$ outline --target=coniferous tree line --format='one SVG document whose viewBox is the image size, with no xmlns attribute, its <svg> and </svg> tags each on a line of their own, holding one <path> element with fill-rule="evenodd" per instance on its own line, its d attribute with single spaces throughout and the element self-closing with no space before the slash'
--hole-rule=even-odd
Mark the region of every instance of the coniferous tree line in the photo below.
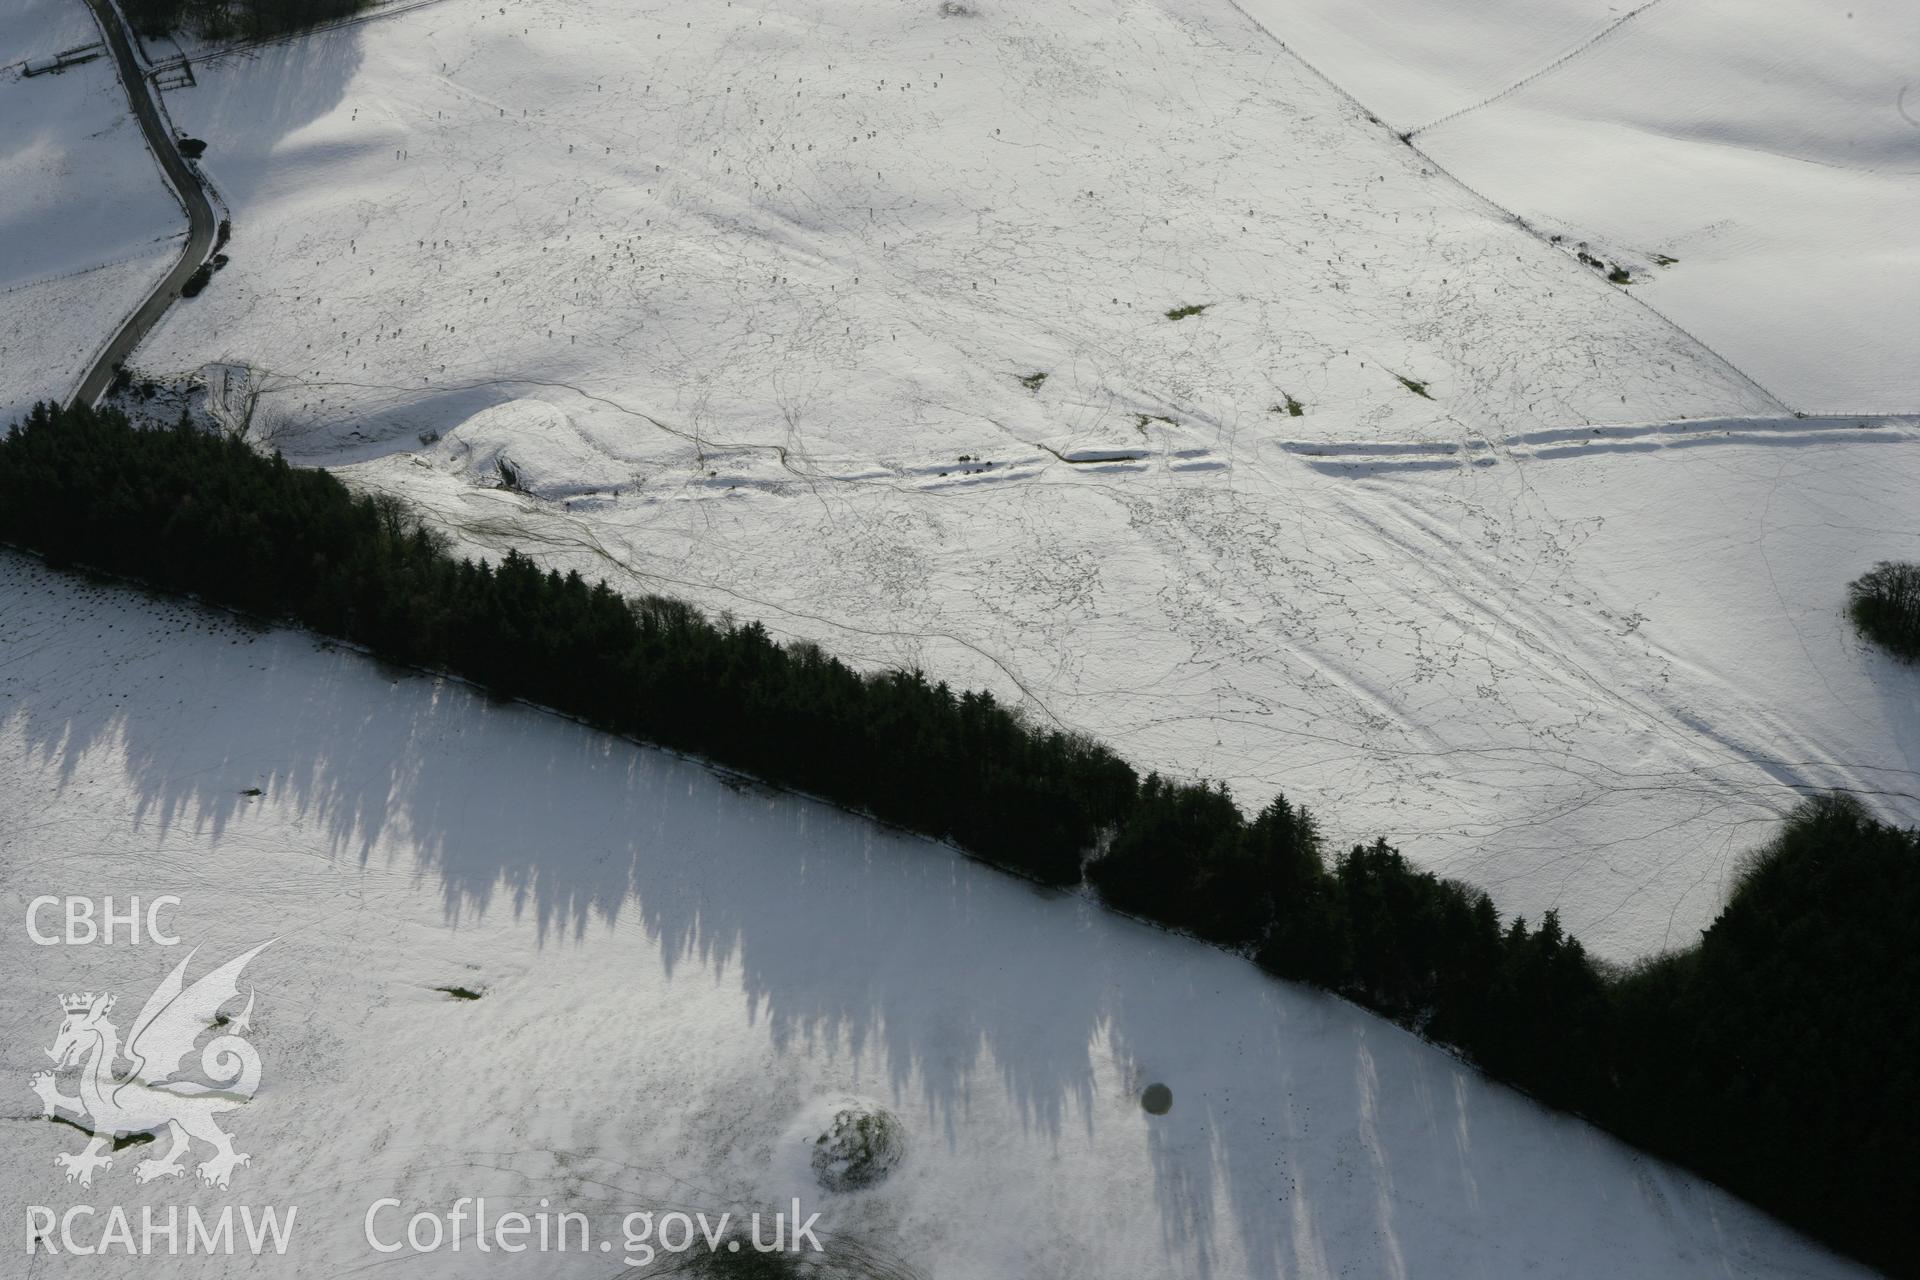
<svg viewBox="0 0 1920 1280">
<path fill-rule="evenodd" d="M 123 0 L 123 10 L 137 31 L 152 36 L 183 30 L 210 39 L 248 39 L 296 31 L 351 14 L 367 6 L 370 0 Z"/>
<path fill-rule="evenodd" d="M 701 754 L 942 839 L 1053 886 L 1087 882 L 1111 905 L 1246 953 L 1272 973 L 1324 986 L 1456 1050 L 1486 1071 L 1704 1174 L 1841 1248 L 1902 1274 L 1918 1274 L 1897 1207 L 1920 1206 L 1919 961 L 1910 933 L 1920 913 L 1920 834 L 1879 824 L 1848 798 L 1810 800 L 1746 869 L 1722 915 L 1694 946 L 1622 972 L 1595 963 L 1549 911 L 1537 925 L 1501 919 L 1485 893 L 1418 869 L 1384 839 L 1326 858 L 1313 816 L 1280 796 L 1249 820 L 1224 787 L 1145 776 L 1092 740 L 1037 725 L 984 692 L 956 692 L 915 672 L 859 673 L 813 646 L 776 644 L 758 624 L 719 623 L 676 601 L 631 598 L 510 553 L 497 565 L 456 559 L 395 500 L 355 495 L 326 471 L 295 469 L 234 439 L 192 428 L 136 430 L 118 412 L 42 406 L 0 442 L 0 540 L 358 642 L 389 658 L 448 671 L 580 716 L 601 727 Z"/>
</svg>

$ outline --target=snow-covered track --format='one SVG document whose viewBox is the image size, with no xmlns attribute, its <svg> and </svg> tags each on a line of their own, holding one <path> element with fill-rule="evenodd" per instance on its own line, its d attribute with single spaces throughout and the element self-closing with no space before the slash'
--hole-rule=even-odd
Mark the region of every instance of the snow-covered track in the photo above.
<svg viewBox="0 0 1920 1280">
<path fill-rule="evenodd" d="M 1804 417 L 1699 419 L 1656 423 L 1578 426 L 1512 434 L 1492 441 L 1474 436 L 1461 440 L 1394 441 L 1372 440 L 1325 441 L 1299 440 L 1277 442 L 1279 449 L 1318 471 L 1336 475 L 1371 475 L 1388 472 L 1438 470 L 1464 466 L 1489 467 L 1502 460 L 1546 460 L 1731 445 L 1782 447 L 1843 444 L 1920 444 L 1920 419 L 1863 415 L 1834 419 Z"/>
</svg>

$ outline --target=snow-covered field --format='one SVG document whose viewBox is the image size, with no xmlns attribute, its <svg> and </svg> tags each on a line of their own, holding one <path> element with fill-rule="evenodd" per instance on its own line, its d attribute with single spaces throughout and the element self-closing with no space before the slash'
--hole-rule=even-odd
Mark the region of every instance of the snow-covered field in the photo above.
<svg viewBox="0 0 1920 1280">
<path fill-rule="evenodd" d="M 1845 583 L 1881 557 L 1920 557 L 1920 422 L 1709 421 L 1682 427 L 1537 432 L 1485 442 L 1304 444 L 1153 428 L 1135 460 L 1081 465 L 1017 454 L 983 475 L 838 475 L 820 458 L 785 483 L 752 482 L 733 471 L 709 486 L 656 472 L 617 495 L 573 496 L 575 483 L 615 483 L 616 459 L 557 409 L 539 417 L 524 403 L 477 417 L 426 451 L 348 468 L 354 481 L 403 494 L 477 552 L 532 549 L 557 563 L 736 612 L 873 663 L 920 663 L 943 676 L 1024 696 L 1037 715 L 1098 733 L 1144 763 L 1228 779 L 1249 805 L 1280 789 L 1326 814 L 1338 840 L 1386 833 L 1422 861 L 1483 885 L 1505 909 L 1534 917 L 1550 906 L 1601 952 L 1622 956 L 1689 942 L 1714 914 L 1739 856 L 1808 788 L 1844 787 L 1908 822 L 1920 819 L 1920 675 L 1858 641 L 1841 613 Z M 477 486 L 501 455 L 533 495 Z"/>
<path fill-rule="evenodd" d="M 1036 716 L 1099 734 L 1148 767 L 1226 778 L 1250 806 L 1281 788 L 1327 815 L 1336 838 L 1394 837 L 1422 862 L 1482 883 L 1509 912 L 1555 908 L 1597 950 L 1621 957 L 1687 941 L 1710 918 L 1738 854 L 1808 787 L 1848 786 L 1900 819 L 1920 820 L 1920 686 L 1852 638 L 1837 614 L 1847 579 L 1919 547 L 1920 420 L 1802 419 L 1589 268 L 1456 186 L 1221 0 L 1010 5 L 541 3 L 512 9 L 450 1 L 198 68 L 199 87 L 167 95 L 235 214 L 234 260 L 202 298 L 172 311 L 138 358 L 148 371 L 182 373 L 222 361 L 230 417 L 300 460 L 343 464 L 354 483 L 407 493 L 470 549 L 509 548 L 749 617 L 867 663 L 910 663 L 1023 700 Z M 1517 27 L 1391 111 L 1451 111 L 1604 18 L 1573 6 L 1545 27 Z M 1757 332 L 1775 313 L 1741 303 Z"/>
<path fill-rule="evenodd" d="M 1538 226 L 1634 272 L 1634 290 L 1801 411 L 1914 412 L 1920 404 L 1920 243 L 1912 231 L 1920 205 L 1920 9 L 1908 0 L 1773 0 L 1757 5 L 1731 0 L 1556 0 L 1546 5 L 1509 0 L 1440 5 L 1409 0 L 1236 0 L 1268 29 L 1460 178 Z"/>
<path fill-rule="evenodd" d="M 0 424 L 10 422 L 38 399 L 64 400 L 97 350 L 177 257 L 185 218 L 147 150 L 109 59 L 103 57 L 53 74 L 24 77 L 18 64 L 99 41 L 99 33 L 80 0 L 6 0 L 0 7 Z"/>
<path fill-rule="evenodd" d="M 968 453 L 1133 446 L 1158 414 L 1205 433 L 1437 436 L 1559 423 L 1778 411 L 1766 395 L 1551 246 L 1520 234 L 1421 162 L 1219 0 L 965 10 L 882 2 L 753 5 L 545 3 L 502 18 L 479 0 L 452 0 L 393 20 L 262 50 L 203 72 L 200 87 L 167 97 L 177 121 L 212 144 L 205 165 L 236 212 L 235 262 L 202 300 L 171 315 L 142 357 L 150 369 L 187 371 L 220 357 L 261 369 L 285 447 L 328 458 L 350 443 L 386 448 L 544 383 L 606 398 L 607 429 L 643 451 L 682 440 L 716 453 L 769 439 L 797 454 L 889 454 L 932 471 Z M 1271 412 L 1290 394 L 1309 407 L 1304 419 Z M 343 441 L 342 412 L 367 415 Z"/>
<path fill-rule="evenodd" d="M 287 1255 L 216 1260 L 214 1274 L 335 1277 L 396 1265 L 401 1276 L 622 1275 L 618 1251 L 476 1256 L 469 1222 L 463 1252 L 375 1254 L 361 1234 L 369 1205 L 395 1198 L 375 1223 L 383 1243 L 400 1237 L 407 1214 L 485 1195 L 489 1213 L 577 1210 L 618 1250 L 626 1212 L 783 1210 L 794 1196 L 818 1213 L 834 1276 L 1300 1276 L 1810 1277 L 1860 1274 L 1729 1197 L 1483 1080 L 1405 1033 L 1327 997 L 1268 980 L 1243 961 L 1047 893 L 828 808 L 730 783 L 704 768 L 316 643 L 0 558 L 0 958 L 0 1074 L 11 1099 L 0 1163 L 0 1215 L 20 1224 L 31 1207 L 96 1206 L 73 1224 L 82 1244 L 97 1242 L 115 1205 L 140 1233 L 143 1208 L 296 1207 Z M 224 1191 L 184 1178 L 135 1183 L 135 1164 L 158 1149 L 128 1148 L 85 1189 L 63 1181 L 53 1159 L 85 1143 L 75 1130 L 42 1121 L 27 1077 L 47 1067 L 65 992 L 114 992 L 119 1029 L 192 947 L 189 980 L 272 937 L 241 982 L 263 1066 L 258 1096 L 223 1121 L 248 1163 Z M 32 945 L 25 930 L 30 901 L 40 894 L 181 899 L 160 918 L 182 945 Z M 804 1155 L 823 1119 L 850 1097 L 895 1113 L 906 1153 L 888 1177 L 866 1191 L 822 1191 Z M 33 1274 L 208 1275 L 204 1258 L 130 1257 L 111 1247 L 101 1257 L 32 1257 Z M 1151 1118 L 1136 1099 L 1149 1081 L 1171 1087 L 1172 1112 Z M 60 933 L 59 907 L 37 924 Z"/>
<path fill-rule="evenodd" d="M 131 310 L 164 277 L 181 249 L 178 238 L 170 238 L 122 261 L 105 263 L 54 279 L 22 284 L 0 292 L 0 395 L 0 424 L 12 424 L 39 401 L 62 401 L 72 394 L 86 369 Z"/>
</svg>

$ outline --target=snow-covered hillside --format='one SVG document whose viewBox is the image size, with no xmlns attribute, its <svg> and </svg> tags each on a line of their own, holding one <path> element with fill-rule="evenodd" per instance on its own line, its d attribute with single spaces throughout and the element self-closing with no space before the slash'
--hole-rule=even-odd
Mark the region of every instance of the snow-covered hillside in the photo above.
<svg viewBox="0 0 1920 1280">
<path fill-rule="evenodd" d="M 142 356 L 147 368 L 187 372 L 216 357 L 260 368 L 284 445 L 318 459 L 353 443 L 390 447 L 543 383 L 605 399 L 606 431 L 643 453 L 683 440 L 715 452 L 770 438 L 793 453 L 882 455 L 934 469 L 984 448 L 987 457 L 1139 444 L 1139 424 L 1162 415 L 1208 433 L 1439 436 L 1557 424 L 1771 411 L 1779 407 L 1686 338 L 1444 180 L 1220 0 L 1030 6 L 862 3 L 698 4 L 538 3 L 503 16 L 478 0 L 453 0 L 387 22 L 293 42 L 201 71 L 199 88 L 167 95 L 175 119 L 211 144 L 205 164 L 235 212 L 234 263 L 202 300 L 171 315 Z M 1272 413 L 1290 394 L 1309 407 L 1303 420 Z"/>
<path fill-rule="evenodd" d="M 1706 0 L 1427 3 L 1422 0 L 1236 0 L 1268 29 L 1458 176 L 1538 226 L 1633 272 L 1635 291 L 1800 410 L 1912 412 L 1920 405 L 1920 242 L 1913 233 L 1920 193 L 1920 10 L 1908 0 L 1772 0 L 1762 5 Z"/>
<path fill-rule="evenodd" d="M 21 64 L 100 41 L 98 30 L 79 0 L 9 0 L 0 7 L 0 423 L 9 422 L 38 399 L 62 400 L 112 331 L 171 265 L 185 232 L 184 216 L 147 150 L 110 60 L 103 57 L 53 74 L 22 76 Z"/>
<path fill-rule="evenodd" d="M 716 777 L 704 768 L 283 632 L 261 632 L 183 605 L 84 584 L 12 555 L 0 562 L 0 905 L 13 926 L 0 931 L 0 1075 L 12 1089 L 0 1213 L 19 1224 L 30 1206 L 124 1206 L 138 1232 L 142 1207 L 296 1206 L 286 1256 L 218 1261 L 235 1274 L 336 1277 L 394 1263 L 408 1276 L 629 1274 L 598 1252 L 494 1253 L 374 1254 L 362 1235 L 367 1207 L 388 1196 L 405 1206 L 376 1224 L 390 1242 L 416 1207 L 443 1213 L 461 1196 L 488 1196 L 488 1213 L 578 1210 L 615 1242 L 628 1211 L 783 1209 L 795 1195 L 821 1219 L 832 1275 L 897 1277 L 1466 1275 L 1834 1277 L 1861 1274 L 1725 1195 L 1485 1081 L 1401 1031 L 1330 998 L 1266 979 L 1244 961 L 1134 924 L 825 808 Z M 135 1183 L 136 1147 L 83 1189 L 62 1180 L 53 1158 L 85 1143 L 73 1129 L 40 1121 L 27 1076 L 47 1068 L 64 992 L 116 992 L 120 1026 L 192 946 L 191 978 L 268 938 L 278 939 L 246 970 L 262 1086 L 225 1124 L 250 1159 L 225 1192 L 186 1178 Z M 39 894 L 181 899 L 162 919 L 180 947 L 32 945 L 20 923 Z M 823 1191 L 805 1158 L 816 1130 L 849 1097 L 894 1113 L 905 1157 L 867 1190 Z M 31 1274 L 205 1275 L 204 1258 L 35 1256 Z M 1137 1099 L 1147 1082 L 1171 1088 L 1172 1112 L 1149 1117 Z"/>
<path fill-rule="evenodd" d="M 170 313 L 137 362 L 178 374 L 221 360 L 230 419 L 301 460 L 342 464 L 354 483 L 406 493 L 470 549 L 506 548 L 763 621 L 865 663 L 908 663 L 1024 701 L 1035 716 L 1102 735 L 1145 766 L 1224 778 L 1253 806 L 1280 788 L 1326 815 L 1336 839 L 1387 836 L 1531 917 L 1552 906 L 1600 952 L 1621 957 L 1687 941 L 1710 917 L 1739 851 L 1809 787 L 1847 786 L 1908 821 L 1920 817 L 1920 701 L 1914 677 L 1857 645 L 1837 614 L 1846 581 L 1881 558 L 1916 554 L 1920 427 L 1913 419 L 1800 420 L 1617 287 L 1460 189 L 1220 0 L 1044 5 L 542 3 L 510 10 L 453 1 L 199 68 L 199 87 L 167 96 L 236 214 L 234 260 L 203 297 Z M 1535 55 L 1528 43 L 1489 46 L 1473 74 L 1490 84 Z"/>
</svg>

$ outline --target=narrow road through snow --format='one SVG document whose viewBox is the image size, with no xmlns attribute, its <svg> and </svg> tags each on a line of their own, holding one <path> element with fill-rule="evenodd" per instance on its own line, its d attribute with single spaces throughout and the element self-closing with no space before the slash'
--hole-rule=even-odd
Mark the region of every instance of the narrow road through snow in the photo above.
<svg viewBox="0 0 1920 1280">
<path fill-rule="evenodd" d="M 214 212 L 199 178 L 183 158 L 163 124 L 153 90 L 142 75 L 121 17 L 111 0 L 86 0 L 112 53 L 130 105 L 143 130 L 150 149 L 189 214 L 188 244 L 174 267 L 121 326 L 80 381 L 74 402 L 92 405 L 104 394 L 116 367 L 134 350 L 180 292 L 185 282 L 211 255 L 217 228 Z"/>
</svg>

